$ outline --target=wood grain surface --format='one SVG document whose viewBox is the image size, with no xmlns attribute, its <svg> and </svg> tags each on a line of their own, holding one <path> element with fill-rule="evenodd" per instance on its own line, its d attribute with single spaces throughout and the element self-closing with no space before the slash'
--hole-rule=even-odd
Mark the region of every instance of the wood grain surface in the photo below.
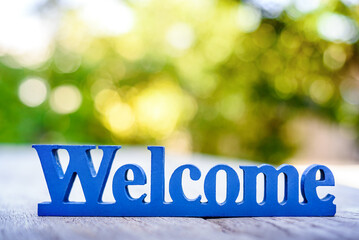
<svg viewBox="0 0 359 240">
<path fill-rule="evenodd" d="M 182 239 L 295 239 L 359 239 L 359 189 L 348 187 L 339 184 L 335 187 L 330 189 L 323 188 L 321 194 L 329 192 L 336 196 L 337 214 L 333 217 L 265 217 L 243 218 L 205 218 L 122 217 L 37 217 L 37 203 L 50 200 L 40 163 L 34 150 L 29 146 L 0 146 L 0 240 L 31 239 L 62 239 L 66 240 L 89 239 Z M 199 167 L 203 173 L 216 164 L 223 163 L 238 169 L 238 165 L 252 164 L 250 162 L 220 158 L 203 155 L 186 155 L 166 154 L 166 179 L 176 167 L 185 163 L 192 163 Z M 113 201 L 111 186 L 113 174 L 120 165 L 126 163 L 136 163 L 144 167 L 146 173 L 149 173 L 149 153 L 145 147 L 124 147 L 116 156 L 110 175 L 109 182 L 105 189 L 104 201 Z M 191 195 L 202 194 L 203 182 L 199 182 L 195 184 L 185 183 L 184 188 L 186 194 Z M 80 185 L 74 187 L 71 199 L 76 200 L 81 200 Z M 139 188 L 134 187 L 131 192 L 134 196 L 148 190 L 149 186 Z M 101 151 L 94 151 L 92 155 L 96 166 L 98 166 L 101 156 Z M 66 166 L 66 153 L 61 153 L 60 157 L 62 164 Z M 224 188 L 223 178 L 218 185 Z M 168 193 L 165 199 L 171 201 Z M 241 175 L 239 169 L 237 174 Z"/>
</svg>

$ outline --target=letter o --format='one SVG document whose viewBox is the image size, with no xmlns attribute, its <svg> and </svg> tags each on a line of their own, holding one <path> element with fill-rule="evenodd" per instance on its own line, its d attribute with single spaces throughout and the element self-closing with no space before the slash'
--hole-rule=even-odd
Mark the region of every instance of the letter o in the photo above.
<svg viewBox="0 0 359 240">
<path fill-rule="evenodd" d="M 240 188 L 239 179 L 237 174 L 235 170 L 232 168 L 226 165 L 218 165 L 210 169 L 206 176 L 204 183 L 204 190 L 207 200 L 208 198 L 208 203 L 215 203 L 219 204 L 216 200 L 216 176 L 218 172 L 218 171 L 222 170 L 226 172 L 227 186 L 227 193 L 226 200 L 222 203 L 219 205 L 224 205 L 228 203 L 234 203 L 236 200 L 238 196 Z"/>
</svg>

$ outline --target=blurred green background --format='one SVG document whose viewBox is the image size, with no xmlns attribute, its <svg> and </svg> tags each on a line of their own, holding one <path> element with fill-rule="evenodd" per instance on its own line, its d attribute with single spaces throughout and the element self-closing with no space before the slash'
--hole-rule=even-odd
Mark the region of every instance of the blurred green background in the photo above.
<svg viewBox="0 0 359 240">
<path fill-rule="evenodd" d="M 279 163 L 293 156 L 302 145 L 295 122 L 304 116 L 344 127 L 353 133 L 355 142 L 359 133 L 359 94 L 358 41 L 359 0 L 254 0 L 250 1 L 212 0 L 134 0 L 130 1 L 108 0 L 101 1 L 89 0 L 17 0 L 0 2 L 0 143 L 74 143 L 162 145 L 182 151 L 191 151 L 243 158 L 274 163 Z"/>
</svg>

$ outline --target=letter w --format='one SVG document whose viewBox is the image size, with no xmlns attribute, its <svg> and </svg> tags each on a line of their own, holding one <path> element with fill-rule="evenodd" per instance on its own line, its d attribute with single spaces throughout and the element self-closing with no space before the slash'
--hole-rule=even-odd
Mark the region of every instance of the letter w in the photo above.
<svg viewBox="0 0 359 240">
<path fill-rule="evenodd" d="M 74 182 L 76 175 L 78 175 L 84 194 L 87 204 L 95 204 L 102 201 L 102 196 L 116 152 L 122 146 L 99 146 L 99 149 L 103 150 L 103 156 L 97 175 L 91 159 L 90 150 L 97 148 L 92 145 L 82 145 L 78 146 L 70 145 L 33 145 L 37 152 L 41 162 L 42 167 L 49 191 L 52 203 L 61 204 L 68 201 L 68 198 Z M 66 149 L 69 155 L 69 163 L 66 172 L 64 173 L 60 164 L 57 152 L 58 149 Z"/>
</svg>

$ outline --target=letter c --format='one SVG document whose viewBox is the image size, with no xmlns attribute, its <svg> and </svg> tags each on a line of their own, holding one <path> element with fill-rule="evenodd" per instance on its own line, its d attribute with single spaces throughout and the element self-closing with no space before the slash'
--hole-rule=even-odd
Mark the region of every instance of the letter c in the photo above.
<svg viewBox="0 0 359 240">
<path fill-rule="evenodd" d="M 200 179 L 201 173 L 199 169 L 196 166 L 189 164 L 178 167 L 175 171 L 174 171 L 170 179 L 169 186 L 169 192 L 172 199 L 174 203 L 196 202 L 198 202 L 201 200 L 201 196 L 196 197 L 198 198 L 192 199 L 188 199 L 185 195 L 183 191 L 182 182 L 183 173 L 185 169 L 189 169 L 190 173 L 190 178 L 195 181 Z"/>
</svg>

